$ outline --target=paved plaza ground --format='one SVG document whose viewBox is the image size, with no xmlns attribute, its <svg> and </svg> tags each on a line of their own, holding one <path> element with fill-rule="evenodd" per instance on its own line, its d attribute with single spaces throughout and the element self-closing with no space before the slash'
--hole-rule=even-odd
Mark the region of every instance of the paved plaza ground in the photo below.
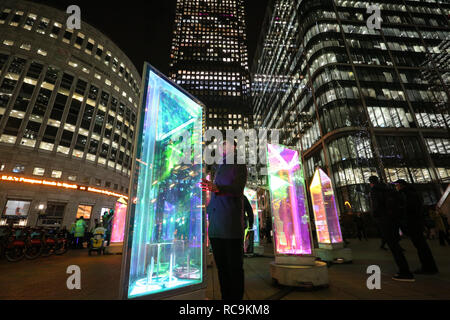
<svg viewBox="0 0 450 320">
<path fill-rule="evenodd" d="M 348 299 L 450 299 L 450 247 L 440 247 L 436 240 L 429 242 L 441 272 L 437 275 L 429 276 L 417 276 L 415 283 L 394 282 L 391 278 L 392 274 L 396 271 L 390 251 L 379 250 L 379 239 L 372 239 L 368 242 L 351 239 L 349 247 L 353 250 L 354 261 L 350 264 L 338 264 L 329 266 L 329 287 L 310 291 L 273 285 L 270 275 L 269 263 L 273 261 L 271 245 L 266 246 L 265 256 L 245 258 L 245 300 L 281 299 L 294 300 L 316 299 L 325 300 Z M 15 263 L 10 263 L 5 260 L 0 260 L 0 300 L 17 299 L 118 299 L 122 255 L 88 256 L 87 250 L 73 250 L 62 256 L 40 257 L 33 261 L 25 260 Z M 366 286 L 367 275 L 366 270 L 369 265 L 379 265 L 382 272 L 381 290 L 368 290 Z M 67 290 L 66 283 L 68 276 L 65 271 L 69 265 L 78 265 L 81 269 L 81 290 Z M 220 299 L 220 289 L 218 284 L 217 271 L 213 266 L 208 269 L 208 284 L 206 295 L 208 299 Z M 413 270 L 420 267 L 416 252 L 408 238 L 400 243 L 406 250 L 406 256 Z"/>
</svg>

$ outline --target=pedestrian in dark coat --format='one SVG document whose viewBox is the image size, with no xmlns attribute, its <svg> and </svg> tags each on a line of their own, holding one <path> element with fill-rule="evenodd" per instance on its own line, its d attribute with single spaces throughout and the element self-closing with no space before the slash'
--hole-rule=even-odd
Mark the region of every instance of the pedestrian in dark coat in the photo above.
<svg viewBox="0 0 450 320">
<path fill-rule="evenodd" d="M 231 141 L 227 141 L 224 145 L 223 164 L 219 165 L 216 171 L 214 181 L 212 182 L 204 179 L 201 185 L 202 189 L 211 192 L 211 198 L 207 210 L 209 221 L 209 227 L 208 232 L 215 262 L 217 267 L 222 297 L 223 300 L 242 300 L 244 293 L 244 279 L 243 258 L 244 232 L 245 228 L 244 213 L 244 196 L 243 192 L 247 181 L 247 166 L 236 164 L 236 158 L 234 164 L 225 163 L 227 159 L 226 155 L 232 152 L 236 155 L 236 145 Z"/>
<path fill-rule="evenodd" d="M 409 236 L 417 250 L 419 258 L 421 262 L 422 267 L 414 272 L 417 274 L 434 274 L 438 273 L 438 269 L 431 251 L 426 241 L 424 234 L 424 228 L 423 203 L 421 197 L 413 187 L 404 180 L 400 179 L 395 182 L 395 185 L 400 195 L 400 211 L 402 218 L 402 227 L 405 234 Z"/>
<path fill-rule="evenodd" d="M 393 280 L 414 282 L 415 278 L 411 272 L 407 261 L 399 244 L 398 237 L 398 209 L 396 205 L 395 192 L 388 189 L 386 185 L 380 182 L 377 176 L 370 176 L 369 181 L 371 187 L 370 194 L 370 199 L 373 217 L 377 224 L 381 232 L 383 237 L 392 253 L 394 259 L 397 265 L 399 272 L 392 277 Z"/>
</svg>

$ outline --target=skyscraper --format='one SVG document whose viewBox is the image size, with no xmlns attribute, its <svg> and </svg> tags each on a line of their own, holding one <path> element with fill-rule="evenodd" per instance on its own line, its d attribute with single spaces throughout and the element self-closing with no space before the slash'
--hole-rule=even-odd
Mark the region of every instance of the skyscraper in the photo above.
<svg viewBox="0 0 450 320">
<path fill-rule="evenodd" d="M 171 50 L 170 78 L 206 104 L 206 128 L 222 130 L 231 129 L 247 129 L 251 124 L 251 115 L 248 97 L 250 89 L 244 4 L 244 0 L 177 0 L 174 34 Z"/>
<path fill-rule="evenodd" d="M 281 130 L 280 142 L 301 149 L 308 185 L 317 166 L 325 168 L 334 183 L 341 213 L 351 207 L 354 212 L 366 212 L 371 209 L 367 198 L 368 176 L 375 174 L 388 183 L 403 179 L 415 184 L 427 204 L 434 204 L 450 180 L 450 140 L 448 134 L 450 129 L 448 46 L 450 39 L 450 29 L 447 18 L 450 12 L 450 3 L 441 0 L 417 1 L 399 0 L 383 1 L 380 5 L 382 22 L 381 29 L 367 28 L 367 21 L 370 15 L 366 13 L 372 1 L 328 0 L 272 0 L 269 6 L 252 69 L 253 112 L 256 126 Z"/>
</svg>

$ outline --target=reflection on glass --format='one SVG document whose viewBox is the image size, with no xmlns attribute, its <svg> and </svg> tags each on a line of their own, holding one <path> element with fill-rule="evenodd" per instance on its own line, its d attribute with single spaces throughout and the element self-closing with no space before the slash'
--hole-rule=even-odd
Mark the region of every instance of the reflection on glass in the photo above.
<svg viewBox="0 0 450 320">
<path fill-rule="evenodd" d="M 119 243 L 123 242 L 125 225 L 126 219 L 127 207 L 127 203 L 123 198 L 119 198 L 119 199 L 116 203 L 114 213 L 112 229 L 111 236 L 111 243 Z"/>
<path fill-rule="evenodd" d="M 271 204 L 273 216 L 274 236 L 277 254 L 283 254 L 306 255 L 312 254 L 310 230 L 309 225 L 309 217 L 306 209 L 305 182 L 301 163 L 300 163 L 298 151 L 290 149 L 284 146 L 268 144 L 268 163 L 269 185 L 271 196 Z"/>
<path fill-rule="evenodd" d="M 254 230 L 254 243 L 257 244 L 259 243 L 259 225 L 258 208 L 257 197 L 257 193 L 256 191 L 251 189 L 245 188 L 244 190 L 244 194 L 247 198 L 252 206 L 254 217 L 253 232 Z M 249 230 L 246 230 L 246 234 L 247 232 Z"/>
<path fill-rule="evenodd" d="M 310 190 L 312 201 L 317 235 L 319 244 L 329 244 L 342 243 L 342 237 L 337 209 L 333 190 L 330 178 L 319 168 L 316 171 L 311 184 Z"/>
<path fill-rule="evenodd" d="M 137 147 L 136 169 L 132 197 L 136 199 L 136 204 L 130 208 L 130 227 L 131 249 L 129 259 L 128 298 L 154 294 L 202 283 L 203 279 L 202 228 L 203 219 L 202 194 L 199 184 L 202 177 L 202 168 L 201 161 L 194 161 L 194 146 L 202 146 L 202 125 L 203 113 L 202 106 L 155 73 L 149 66 L 146 73 L 146 87 L 140 137 Z M 187 153 L 191 161 L 187 164 L 180 159 Z M 187 145 L 192 150 L 186 150 L 186 139 L 180 140 L 180 135 L 184 137 L 188 134 Z"/>
</svg>

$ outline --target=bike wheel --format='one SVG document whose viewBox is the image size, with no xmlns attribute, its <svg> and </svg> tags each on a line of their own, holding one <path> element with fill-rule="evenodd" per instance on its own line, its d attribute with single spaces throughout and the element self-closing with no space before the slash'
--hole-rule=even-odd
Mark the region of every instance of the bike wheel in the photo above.
<svg viewBox="0 0 450 320">
<path fill-rule="evenodd" d="M 25 252 L 24 247 L 12 247 L 14 248 L 6 249 L 5 254 L 6 259 L 10 262 L 15 262 L 19 261 L 23 259 L 25 255 Z"/>
<path fill-rule="evenodd" d="M 30 260 L 36 259 L 37 257 L 41 255 L 42 251 L 42 246 L 38 245 L 40 246 L 31 246 L 26 248 L 25 253 L 25 258 L 29 259 Z"/>
<path fill-rule="evenodd" d="M 58 242 L 55 248 L 54 253 L 57 255 L 61 255 L 65 254 L 68 250 L 67 243 L 63 242 Z"/>
</svg>

